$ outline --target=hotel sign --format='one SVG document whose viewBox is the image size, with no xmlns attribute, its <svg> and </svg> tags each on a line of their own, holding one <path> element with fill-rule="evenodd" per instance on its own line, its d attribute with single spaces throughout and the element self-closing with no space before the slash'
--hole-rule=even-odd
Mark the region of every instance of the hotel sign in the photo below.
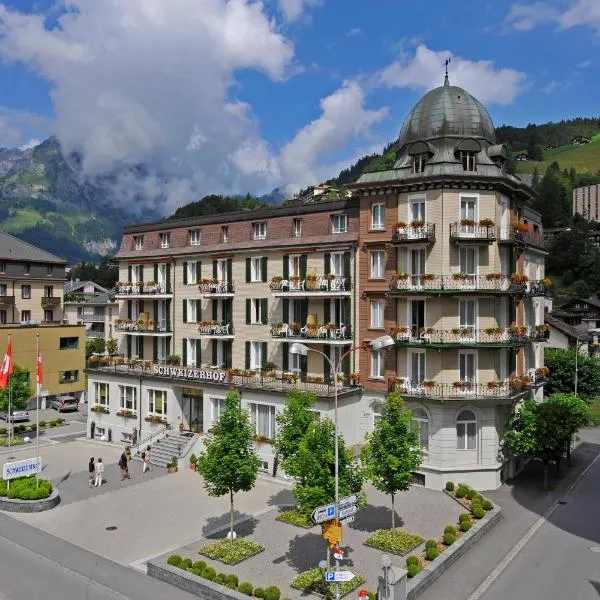
<svg viewBox="0 0 600 600">
<path fill-rule="evenodd" d="M 159 376 L 171 378 L 221 383 L 224 382 L 226 374 L 225 371 L 219 370 L 204 370 L 192 368 L 172 366 L 155 365 L 153 367 L 153 374 Z"/>
<path fill-rule="evenodd" d="M 41 473 L 42 469 L 42 462 L 40 457 L 36 457 L 29 459 L 13 462 L 4 463 L 3 468 L 3 480 L 9 480 L 15 478 Z"/>
</svg>

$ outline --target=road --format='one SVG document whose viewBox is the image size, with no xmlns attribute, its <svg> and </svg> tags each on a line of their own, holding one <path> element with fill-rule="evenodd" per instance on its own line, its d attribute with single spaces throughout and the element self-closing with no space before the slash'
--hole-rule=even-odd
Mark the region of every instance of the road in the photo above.
<svg viewBox="0 0 600 600">
<path fill-rule="evenodd" d="M 152 579 L 130 568 L 124 567 L 28 526 L 0 513 L 0 557 L 0 579 L 1 583 L 0 600 L 165 600 L 191 600 L 197 597 Z"/>
</svg>

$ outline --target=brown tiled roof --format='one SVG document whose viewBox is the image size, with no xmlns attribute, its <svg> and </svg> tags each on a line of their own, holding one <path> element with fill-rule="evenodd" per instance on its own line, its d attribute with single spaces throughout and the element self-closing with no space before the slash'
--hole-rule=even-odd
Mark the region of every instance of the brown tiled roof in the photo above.
<svg viewBox="0 0 600 600">
<path fill-rule="evenodd" d="M 574 326 L 575 325 L 570 325 L 550 314 L 546 314 L 544 318 L 545 323 L 553 327 L 568 336 L 573 338 L 577 338 L 581 341 L 589 341 L 591 337 L 588 330 L 588 326 L 585 324 Z"/>
</svg>

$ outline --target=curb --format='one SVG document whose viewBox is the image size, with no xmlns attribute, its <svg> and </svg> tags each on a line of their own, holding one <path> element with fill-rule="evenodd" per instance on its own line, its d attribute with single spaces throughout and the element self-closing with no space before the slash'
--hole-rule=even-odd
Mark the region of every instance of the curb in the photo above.
<svg viewBox="0 0 600 600">
<path fill-rule="evenodd" d="M 58 490 L 54 489 L 48 498 L 40 500 L 27 500 L 11 499 L 4 497 L 0 497 L 0 510 L 9 512 L 26 513 L 42 512 L 53 508 L 59 504 L 61 499 Z"/>
</svg>

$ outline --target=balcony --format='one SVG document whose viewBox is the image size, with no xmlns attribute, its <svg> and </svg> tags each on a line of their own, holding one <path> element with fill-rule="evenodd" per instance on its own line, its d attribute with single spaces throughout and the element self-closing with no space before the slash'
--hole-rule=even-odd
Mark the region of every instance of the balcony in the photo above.
<svg viewBox="0 0 600 600">
<path fill-rule="evenodd" d="M 289 324 L 285 323 L 271 323 L 271 337 L 292 341 L 290 342 L 301 340 L 308 343 L 313 343 L 333 345 L 347 345 L 352 339 L 352 334 L 350 326 L 333 324 L 321 325 L 309 325 L 301 326 L 296 323 Z"/>
<path fill-rule="evenodd" d="M 115 321 L 115 329 L 116 331 L 130 335 L 137 335 L 169 336 L 172 334 L 170 322 L 163 320 L 155 321 L 151 319 L 145 320 L 119 319 Z"/>
<path fill-rule="evenodd" d="M 235 289 L 233 282 L 224 280 L 210 279 L 200 279 L 198 283 L 199 290 L 205 298 L 230 298 L 234 296 Z"/>
<path fill-rule="evenodd" d="M 531 328 L 530 337 L 532 341 L 537 342 L 548 342 L 550 335 L 550 326 L 545 324 L 540 324 L 542 325 L 537 325 Z"/>
<path fill-rule="evenodd" d="M 13 295 L 0 295 L 0 307 L 3 309 L 11 308 L 11 307 L 15 306 L 15 296 Z"/>
<path fill-rule="evenodd" d="M 320 276 L 307 276 L 303 279 L 294 276 L 287 279 L 278 276 L 272 278 L 270 286 L 273 297 L 290 298 L 321 297 L 337 297 L 350 296 L 352 287 L 351 280 L 349 277 L 345 277 L 330 275 Z"/>
<path fill-rule="evenodd" d="M 414 222 L 408 225 L 404 223 L 397 223 L 394 227 L 392 238 L 392 243 L 397 244 L 424 244 L 431 244 L 435 242 L 435 224 L 418 222 Z"/>
<path fill-rule="evenodd" d="M 527 288 L 527 292 L 529 296 L 547 296 L 549 293 L 549 289 L 552 285 L 552 281 L 548 278 L 545 278 L 541 280 L 533 280 L 528 283 Z"/>
<path fill-rule="evenodd" d="M 493 328 L 477 329 L 473 327 L 460 327 L 447 330 L 441 330 L 430 328 L 417 328 L 395 327 L 390 330 L 390 334 L 396 342 L 396 346 L 403 347 L 457 348 L 505 348 L 522 346 L 530 342 L 530 328 L 522 326 L 516 326 L 508 328 Z"/>
<path fill-rule="evenodd" d="M 465 381 L 459 381 L 448 384 L 440 384 L 430 380 L 412 383 L 408 378 L 396 378 L 388 379 L 388 388 L 390 392 L 396 392 L 407 398 L 425 398 L 441 400 L 466 400 L 504 399 L 511 401 L 522 394 L 526 392 L 524 381 L 519 380 L 511 381 L 491 381 L 487 383 L 473 383 Z"/>
<path fill-rule="evenodd" d="M 232 324 L 223 321 L 219 322 L 212 321 L 208 322 L 198 322 L 198 332 L 201 337 L 208 339 L 234 339 L 234 332 Z"/>
<path fill-rule="evenodd" d="M 60 306 L 61 302 L 61 297 L 51 297 L 43 296 L 41 299 L 41 305 L 43 309 L 51 310 L 56 308 Z"/>
<path fill-rule="evenodd" d="M 545 249 L 545 241 L 541 232 L 531 230 L 530 224 L 517 224 L 519 225 L 508 226 L 499 228 L 499 243 L 504 243 L 513 244 L 517 246 L 533 246 L 538 248 Z"/>
<path fill-rule="evenodd" d="M 450 240 L 456 243 L 467 244 L 492 244 L 497 238 L 496 228 L 491 220 L 483 220 L 478 223 L 471 220 L 463 219 L 462 221 L 450 224 Z"/>
<path fill-rule="evenodd" d="M 78 321 L 85 323 L 105 323 L 105 316 L 102 314 L 84 314 L 82 315 L 78 315 Z"/>
<path fill-rule="evenodd" d="M 170 285 L 158 283 L 153 281 L 140 282 L 142 281 L 134 283 L 130 282 L 118 282 L 114 290 L 117 298 L 144 298 L 148 297 L 161 298 L 166 298 L 171 296 L 172 292 Z"/>
<path fill-rule="evenodd" d="M 501 274 L 475 275 L 460 273 L 449 275 L 421 274 L 413 275 L 405 273 L 399 273 L 390 281 L 390 291 L 392 295 L 418 294 L 423 295 L 456 294 L 467 293 L 502 294 L 510 294 L 523 296 L 527 294 L 527 278 L 523 276 L 515 276 L 507 277 Z"/>
</svg>

